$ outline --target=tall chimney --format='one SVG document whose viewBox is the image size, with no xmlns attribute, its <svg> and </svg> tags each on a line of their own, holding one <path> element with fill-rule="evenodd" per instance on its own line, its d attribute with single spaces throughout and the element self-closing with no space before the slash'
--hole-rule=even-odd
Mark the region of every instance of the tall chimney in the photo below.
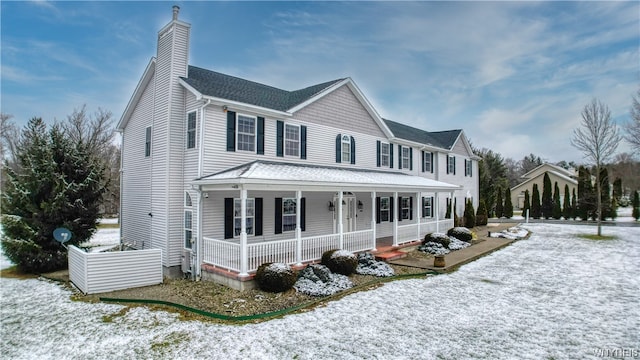
<svg viewBox="0 0 640 360">
<path fill-rule="evenodd" d="M 179 13 L 180 7 L 176 5 L 175 5 L 172 7 L 173 11 L 173 19 L 174 21 L 178 19 L 178 15 Z"/>
</svg>

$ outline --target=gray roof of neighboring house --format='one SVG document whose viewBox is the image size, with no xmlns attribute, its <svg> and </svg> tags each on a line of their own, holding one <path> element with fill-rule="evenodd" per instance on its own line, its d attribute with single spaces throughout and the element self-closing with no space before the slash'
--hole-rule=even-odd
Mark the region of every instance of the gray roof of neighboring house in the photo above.
<svg viewBox="0 0 640 360">
<path fill-rule="evenodd" d="M 393 134 L 399 138 L 424 144 L 447 149 L 451 149 L 455 143 L 462 130 L 458 129 L 454 130 L 434 132 L 429 132 L 403 124 L 393 121 L 387 119 L 383 119 Z"/>
<path fill-rule="evenodd" d="M 339 79 L 311 86 L 303 89 L 292 91 L 288 91 L 251 81 L 205 69 L 193 66 L 189 66 L 188 71 L 188 78 L 181 78 L 188 84 L 204 95 L 211 96 L 244 103 L 280 111 L 285 111 L 309 99 L 334 84 L 345 79 Z"/>
</svg>

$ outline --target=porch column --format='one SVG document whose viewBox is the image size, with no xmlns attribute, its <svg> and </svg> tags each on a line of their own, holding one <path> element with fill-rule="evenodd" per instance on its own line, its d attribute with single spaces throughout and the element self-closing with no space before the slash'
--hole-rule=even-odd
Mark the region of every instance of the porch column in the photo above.
<svg viewBox="0 0 640 360">
<path fill-rule="evenodd" d="M 372 250 L 370 251 L 377 251 L 376 246 L 377 246 L 376 241 L 376 191 L 372 191 L 371 194 L 371 204 L 372 202 L 371 211 L 371 218 L 372 240 Z"/>
<path fill-rule="evenodd" d="M 455 227 L 456 226 L 455 221 L 456 214 L 455 213 L 455 203 L 454 192 L 451 192 L 450 195 L 450 199 L 451 199 L 450 203 L 451 215 L 451 219 L 453 222 L 453 227 Z"/>
<path fill-rule="evenodd" d="M 239 276 L 244 277 L 249 276 L 248 271 L 248 254 L 247 243 L 246 220 L 246 211 L 247 189 L 240 189 L 241 215 L 241 224 L 240 243 L 241 247 L 240 252 L 240 272 Z"/>
<path fill-rule="evenodd" d="M 422 193 L 418 191 L 415 195 L 416 197 L 415 206 L 416 208 L 414 212 L 416 214 L 417 218 L 417 239 L 421 241 L 421 230 L 422 208 Z"/>
<path fill-rule="evenodd" d="M 298 190 L 296 192 L 296 255 L 295 253 L 296 259 L 296 265 L 299 266 L 303 265 L 301 260 L 302 258 L 301 227 L 301 205 L 302 191 Z"/>
<path fill-rule="evenodd" d="M 336 204 L 336 206 L 338 210 L 338 221 L 339 243 L 339 249 L 343 249 L 343 237 L 344 239 L 343 232 L 343 204 L 342 206 L 343 200 L 343 192 L 344 191 L 340 190 L 338 196 L 338 204 Z"/>
<path fill-rule="evenodd" d="M 432 204 L 433 209 L 431 210 L 435 212 L 436 228 L 436 232 L 439 232 L 439 192 L 435 192 L 434 199 L 434 204 Z"/>
<path fill-rule="evenodd" d="M 394 192 L 394 199 L 390 205 L 394 207 L 396 211 L 393 211 L 394 216 L 393 217 L 393 246 L 398 246 L 398 214 L 401 210 L 398 205 L 399 204 L 398 197 L 398 192 Z"/>
</svg>

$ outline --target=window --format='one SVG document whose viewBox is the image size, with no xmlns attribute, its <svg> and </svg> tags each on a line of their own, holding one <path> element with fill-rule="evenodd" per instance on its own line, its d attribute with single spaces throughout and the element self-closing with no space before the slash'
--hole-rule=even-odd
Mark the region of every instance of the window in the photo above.
<svg viewBox="0 0 640 360">
<path fill-rule="evenodd" d="M 389 167 L 390 165 L 390 144 L 386 143 L 381 143 L 380 150 L 380 166 L 385 167 Z"/>
<path fill-rule="evenodd" d="M 293 156 L 297 157 L 300 156 L 300 127 L 296 125 L 285 124 L 285 156 Z"/>
<path fill-rule="evenodd" d="M 424 197 L 422 198 L 423 202 L 423 209 L 422 216 L 425 217 L 433 217 L 433 197 Z"/>
<path fill-rule="evenodd" d="M 185 192 L 185 207 L 191 207 L 192 205 L 192 200 L 190 194 L 187 192 Z"/>
<path fill-rule="evenodd" d="M 291 231 L 296 229 L 296 198 L 283 198 L 282 201 L 283 206 L 282 213 L 282 230 L 283 232 L 287 231 Z"/>
<path fill-rule="evenodd" d="M 247 235 L 252 235 L 254 232 L 255 208 L 255 199 L 249 198 L 246 201 L 246 231 Z M 235 197 L 234 202 L 234 236 L 239 236 L 241 233 L 241 200 Z"/>
<path fill-rule="evenodd" d="M 350 136 L 346 135 L 343 135 L 341 141 L 341 162 L 344 163 L 351 163 L 351 140 Z"/>
<path fill-rule="evenodd" d="M 185 210 L 184 215 L 184 247 L 188 249 L 192 249 L 192 211 L 190 210 Z"/>
<path fill-rule="evenodd" d="M 433 153 L 429 152 L 424 152 L 423 155 L 423 172 L 433 172 L 433 160 L 432 162 Z"/>
<path fill-rule="evenodd" d="M 187 149 L 195 148 L 196 144 L 196 111 L 188 113 L 187 118 L 187 137 L 186 141 Z"/>
<path fill-rule="evenodd" d="M 237 150 L 248 151 L 255 151 L 256 118 L 248 116 L 237 114 Z"/>
<path fill-rule="evenodd" d="M 145 157 L 149 157 L 151 153 L 151 127 L 148 127 L 147 126 L 145 136 L 146 134 L 145 141 Z"/>
<path fill-rule="evenodd" d="M 411 168 L 410 157 L 410 148 L 408 147 L 402 147 L 402 165 L 401 165 L 403 169 L 409 169 Z"/>
<path fill-rule="evenodd" d="M 389 210 L 390 204 L 390 199 L 387 197 L 381 197 L 380 200 L 380 221 L 383 222 L 390 221 L 390 208 Z"/>
<path fill-rule="evenodd" d="M 465 158 L 465 176 L 472 176 L 472 160 L 466 160 Z"/>
<path fill-rule="evenodd" d="M 411 198 L 409 197 L 401 197 L 401 218 L 402 220 L 406 219 L 410 219 L 411 215 Z"/>
<path fill-rule="evenodd" d="M 447 160 L 447 174 L 451 174 L 455 175 L 455 156 L 451 155 L 448 155 Z"/>
</svg>

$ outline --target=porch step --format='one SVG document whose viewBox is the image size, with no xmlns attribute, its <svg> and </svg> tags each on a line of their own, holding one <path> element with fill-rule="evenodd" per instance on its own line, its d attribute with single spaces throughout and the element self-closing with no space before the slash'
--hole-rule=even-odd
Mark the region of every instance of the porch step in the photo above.
<svg viewBox="0 0 640 360">
<path fill-rule="evenodd" d="M 404 252 L 399 251 L 395 250 L 391 250 L 383 253 L 379 253 L 375 254 L 375 258 L 378 260 L 387 262 L 403 258 L 407 256 L 408 255 Z"/>
</svg>

